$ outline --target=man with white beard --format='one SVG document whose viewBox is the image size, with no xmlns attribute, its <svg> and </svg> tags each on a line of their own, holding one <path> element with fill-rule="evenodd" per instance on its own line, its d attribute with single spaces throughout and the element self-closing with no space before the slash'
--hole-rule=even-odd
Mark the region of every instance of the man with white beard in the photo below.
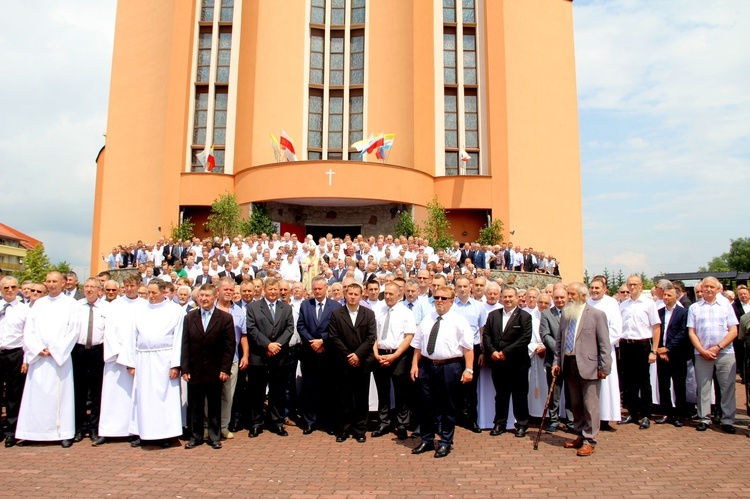
<svg viewBox="0 0 750 499">
<path fill-rule="evenodd" d="M 542 341 L 540 333 L 541 312 L 537 308 L 537 302 L 539 295 L 539 290 L 536 288 L 529 288 L 526 293 L 526 307 L 523 309 L 531 315 L 532 319 L 532 338 L 527 348 L 531 361 L 531 365 L 529 371 L 529 384 L 528 399 L 529 415 L 533 417 L 541 417 L 544 411 L 548 388 L 544 364 L 546 349 Z"/>
<path fill-rule="evenodd" d="M 619 343 L 622 333 L 622 316 L 620 312 L 618 302 L 613 298 L 605 294 L 606 284 L 604 278 L 597 276 L 592 281 L 590 285 L 590 297 L 588 301 L 589 305 L 605 313 L 609 330 L 609 338 L 611 346 L 611 355 L 614 366 L 616 361 L 615 348 Z M 612 430 L 608 422 L 613 421 L 618 422 L 621 418 L 621 411 L 619 381 L 617 370 L 613 369 L 610 375 L 600 382 L 600 401 L 601 405 L 600 418 L 602 430 Z"/>
<path fill-rule="evenodd" d="M 64 295 L 62 291 L 65 280 L 60 272 L 54 271 L 47 274 L 45 283 L 49 294 L 37 300 L 28 315 L 24 329 L 25 363 L 29 365 L 17 425 L 16 438 L 21 440 L 44 441 L 61 441 L 62 446 L 66 448 L 72 446 L 75 428 L 73 372 L 71 353 L 78 337 L 77 331 L 70 327 L 70 318 L 76 302 L 73 298 Z"/>
<path fill-rule="evenodd" d="M 130 437 L 129 429 L 132 404 L 133 375 L 129 374 L 126 366 L 118 362 L 121 352 L 131 341 L 130 337 L 135 320 L 142 309 L 146 307 L 147 301 L 138 295 L 140 276 L 135 273 L 127 273 L 123 279 L 122 286 L 125 292 L 124 296 L 109 305 L 104 337 L 104 369 L 101 400 L 101 415 L 99 420 L 98 437 L 92 440 L 92 446 L 103 445 L 108 437 Z"/>
</svg>

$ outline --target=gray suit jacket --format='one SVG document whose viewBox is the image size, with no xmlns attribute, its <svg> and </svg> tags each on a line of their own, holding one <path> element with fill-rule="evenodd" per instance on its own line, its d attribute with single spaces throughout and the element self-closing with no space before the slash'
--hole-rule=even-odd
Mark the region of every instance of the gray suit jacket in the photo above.
<svg viewBox="0 0 750 499">
<path fill-rule="evenodd" d="M 541 314 L 540 329 L 540 335 L 546 350 L 544 363 L 546 367 L 551 367 L 554 360 L 554 355 L 558 334 L 560 318 L 560 315 L 555 315 L 553 311 L 554 307 L 550 309 L 546 310 Z"/>
<path fill-rule="evenodd" d="M 609 336 L 606 314 L 586 304 L 583 310 L 578 328 L 578 332 L 575 342 L 575 358 L 581 378 L 587 380 L 594 380 L 598 378 L 598 370 L 610 375 L 612 365 Z M 560 318 L 559 333 L 556 343 L 554 360 L 553 365 L 557 365 L 563 368 L 563 352 L 565 351 L 566 333 L 570 321 L 564 317 Z"/>
</svg>

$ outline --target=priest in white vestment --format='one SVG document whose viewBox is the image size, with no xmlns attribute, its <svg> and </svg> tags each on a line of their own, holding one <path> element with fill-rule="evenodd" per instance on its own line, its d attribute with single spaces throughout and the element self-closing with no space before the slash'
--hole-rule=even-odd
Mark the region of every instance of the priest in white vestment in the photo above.
<svg viewBox="0 0 750 499">
<path fill-rule="evenodd" d="M 144 307 L 135 319 L 130 346 L 120 353 L 117 362 L 122 365 L 127 366 L 134 375 L 133 408 L 129 430 L 131 434 L 138 435 L 141 440 L 158 440 L 163 447 L 169 447 L 169 440 L 183 433 L 179 370 L 181 358 L 182 330 L 185 313 L 184 309 L 167 298 L 165 293 L 166 285 L 163 281 L 155 280 L 148 285 L 148 305 Z"/>
<path fill-rule="evenodd" d="M 622 317 L 618 302 L 613 298 L 605 294 L 605 283 L 599 278 L 594 278 L 590 285 L 590 297 L 587 301 L 589 305 L 605 313 L 607 319 L 611 349 L 612 365 L 616 366 L 616 360 L 615 347 L 619 344 L 622 334 Z M 622 419 L 621 410 L 621 403 L 618 370 L 613 368 L 608 376 L 600 381 L 600 419 L 603 428 L 606 428 L 605 422 L 614 421 L 618 422 Z"/>
<path fill-rule="evenodd" d="M 110 303 L 104 337 L 104 373 L 102 389 L 100 422 L 98 432 L 99 437 L 92 442 L 95 446 L 103 444 L 106 437 L 129 437 L 130 433 L 130 421 L 133 408 L 132 398 L 134 378 L 128 371 L 127 366 L 118 362 L 123 350 L 132 345 L 133 341 L 130 337 L 133 333 L 136 319 L 140 313 L 149 303 L 138 296 L 140 281 L 139 277 L 134 273 L 125 277 L 122 286 L 126 294 Z"/>
<path fill-rule="evenodd" d="M 527 307 L 523 309 L 531 315 L 532 319 L 532 337 L 528 347 L 528 353 L 530 357 L 531 363 L 529 370 L 529 382 L 528 401 L 529 415 L 533 417 L 542 417 L 547 396 L 548 387 L 544 362 L 546 349 L 542 341 L 540 333 L 541 317 L 541 313 L 537 307 L 537 302 L 540 291 L 536 288 L 530 288 L 526 293 L 526 299 Z"/>
<path fill-rule="evenodd" d="M 24 344 L 25 362 L 29 365 L 17 423 L 16 438 L 20 440 L 43 441 L 62 441 L 62 447 L 71 447 L 75 433 L 74 392 L 71 352 L 79 335 L 70 325 L 71 313 L 77 301 L 62 293 L 64 280 L 60 272 L 55 271 L 47 274 L 46 283 L 49 294 L 37 300 L 29 313 L 24 329 Z"/>
</svg>

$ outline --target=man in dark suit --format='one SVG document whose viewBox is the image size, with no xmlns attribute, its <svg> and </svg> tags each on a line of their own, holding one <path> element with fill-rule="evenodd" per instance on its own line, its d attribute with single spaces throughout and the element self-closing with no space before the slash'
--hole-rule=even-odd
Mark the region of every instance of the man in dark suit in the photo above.
<svg viewBox="0 0 750 499">
<path fill-rule="evenodd" d="M 585 457 L 593 454 L 596 444 L 596 435 L 599 430 L 600 401 L 599 397 L 600 381 L 608 376 L 612 366 L 611 349 L 606 314 L 585 303 L 590 293 L 584 283 L 572 283 L 567 286 L 568 301 L 561 319 L 552 370 L 554 376 L 563 375 L 570 396 L 576 435 L 576 440 L 564 443 L 565 448 L 576 448 L 578 456 Z"/>
<path fill-rule="evenodd" d="M 659 309 L 658 313 L 661 323 L 661 330 L 658 337 L 654 337 L 657 353 L 657 370 L 660 404 L 665 410 L 665 416 L 656 420 L 657 425 L 672 422 L 675 427 L 683 427 L 683 419 L 686 415 L 686 391 L 687 363 L 692 353 L 692 346 L 687 331 L 687 309 L 677 305 L 677 291 L 670 283 L 663 287 L 664 294 L 663 299 L 665 306 Z M 670 386 L 674 382 L 675 406 L 673 408 Z"/>
<path fill-rule="evenodd" d="M 202 273 L 195 278 L 194 286 L 201 286 L 204 284 L 211 284 L 212 280 L 209 271 L 210 267 L 207 263 L 202 265 Z"/>
<path fill-rule="evenodd" d="M 559 323 L 562 316 L 562 312 L 567 301 L 567 292 L 563 287 L 559 287 L 553 290 L 552 298 L 554 306 L 549 309 L 542 312 L 540 323 L 540 334 L 543 343 L 546 349 L 544 362 L 548 385 L 551 385 L 552 379 L 552 367 L 556 342 L 559 335 Z M 549 424 L 546 431 L 551 433 L 557 431 L 559 419 L 559 406 L 562 389 L 562 379 L 555 384 L 549 407 Z M 567 402 L 570 397 L 566 397 Z"/>
<path fill-rule="evenodd" d="M 368 399 L 369 395 L 370 371 L 374 359 L 373 346 L 377 338 L 376 314 L 371 310 L 359 305 L 363 290 L 359 283 L 353 282 L 346 289 L 346 306 L 338 307 L 331 315 L 329 327 L 329 338 L 336 352 L 337 385 L 339 398 L 340 427 L 336 442 L 344 442 L 350 434 L 360 443 L 364 443 L 369 405 Z"/>
<path fill-rule="evenodd" d="M 492 311 L 488 316 L 483 332 L 484 356 L 492 371 L 492 378 L 496 393 L 494 426 L 489 435 L 496 436 L 506 432 L 509 403 L 512 396 L 516 430 L 515 436 L 521 438 L 525 437 L 528 426 L 528 371 L 531 365 L 528 349 L 532 334 L 532 319 L 530 314 L 517 307 L 518 300 L 517 289 L 510 287 L 504 287 L 502 293 L 503 308 Z"/>
<path fill-rule="evenodd" d="M 173 265 L 175 260 L 181 258 L 181 248 L 179 244 L 174 244 L 174 242 L 170 239 L 167 244 L 163 247 L 163 252 L 164 260 L 167 261 L 170 266 Z"/>
<path fill-rule="evenodd" d="M 188 313 L 183 322 L 181 365 L 182 377 L 188 384 L 188 406 L 192 435 L 184 449 L 191 449 L 203 443 L 204 427 L 204 409 L 207 405 L 209 440 L 212 448 L 221 449 L 221 396 L 223 383 L 229 378 L 236 345 L 233 320 L 230 314 L 215 307 L 217 289 L 210 284 L 203 284 L 199 290 L 198 299 L 200 307 Z"/>
<path fill-rule="evenodd" d="M 72 271 L 65 274 L 65 288 L 63 292 L 66 295 L 78 300 L 85 298 L 85 296 L 82 290 L 78 288 L 78 278 L 75 272 Z"/>
<path fill-rule="evenodd" d="M 291 306 L 278 299 L 280 286 L 276 278 L 267 278 L 264 285 L 264 297 L 247 305 L 247 332 L 250 354 L 250 365 L 248 377 L 248 390 L 251 425 L 248 436 L 254 438 L 261 434 L 264 418 L 263 407 L 267 388 L 268 390 L 268 409 L 267 420 L 270 431 L 280 436 L 289 435 L 284 428 L 285 414 L 285 392 L 290 362 L 289 345 L 294 329 L 292 310 Z"/>
<path fill-rule="evenodd" d="M 750 292 L 746 285 L 740 284 L 736 290 L 736 297 L 732 305 L 738 321 L 746 313 L 750 312 Z M 746 383 L 746 361 L 744 343 L 745 345 L 745 337 L 739 335 L 733 342 L 738 371 L 740 375 L 742 383 Z"/>
<path fill-rule="evenodd" d="M 329 339 L 329 324 L 332 312 L 343 305 L 326 297 L 328 288 L 325 278 L 316 275 L 311 282 L 313 297 L 301 302 L 297 324 L 297 330 L 300 336 L 300 355 L 302 375 L 302 416 L 306 425 L 303 434 L 308 435 L 318 428 L 323 427 L 333 430 L 331 412 L 334 406 L 331 395 L 334 378 L 331 369 L 333 346 Z"/>
</svg>

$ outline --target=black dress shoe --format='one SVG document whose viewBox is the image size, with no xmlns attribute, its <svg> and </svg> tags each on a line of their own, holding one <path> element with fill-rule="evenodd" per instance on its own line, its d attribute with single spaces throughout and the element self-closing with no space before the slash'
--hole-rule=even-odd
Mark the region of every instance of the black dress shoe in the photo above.
<svg viewBox="0 0 750 499">
<path fill-rule="evenodd" d="M 721 427 L 722 431 L 728 434 L 735 434 L 736 430 L 733 425 L 726 424 L 722 424 Z"/>
<path fill-rule="evenodd" d="M 408 434 L 406 428 L 398 428 L 396 431 L 396 435 L 398 440 L 405 440 L 408 438 Z"/>
<path fill-rule="evenodd" d="M 623 425 L 626 424 L 633 422 L 633 418 L 629 415 L 627 415 L 618 422 L 617 424 Z"/>
<path fill-rule="evenodd" d="M 336 441 L 337 443 L 341 443 L 345 441 L 348 437 L 346 434 L 339 434 L 338 436 L 337 434 Z"/>
<path fill-rule="evenodd" d="M 640 420 L 639 430 L 640 429 L 646 429 L 650 428 L 650 422 L 648 418 L 645 417 Z"/>
<path fill-rule="evenodd" d="M 507 432 L 507 429 L 501 425 L 497 424 L 495 424 L 490 432 L 491 437 L 492 436 L 498 436 L 502 434 Z"/>
<path fill-rule="evenodd" d="M 516 429 L 515 433 L 515 437 L 518 438 L 524 438 L 526 435 L 526 428 L 522 427 L 520 427 Z"/>
<path fill-rule="evenodd" d="M 77 443 L 77 442 L 81 442 L 83 439 L 83 432 L 81 431 L 76 431 L 75 435 L 74 436 L 73 441 Z"/>
<path fill-rule="evenodd" d="M 450 452 L 450 446 L 448 445 L 442 445 L 437 448 L 437 449 L 434 454 L 434 458 L 443 458 L 447 456 Z"/>
<path fill-rule="evenodd" d="M 364 435 L 357 435 L 355 438 L 355 440 L 359 443 L 365 443 L 366 441 L 366 436 Z"/>
<path fill-rule="evenodd" d="M 13 436 L 7 436 L 5 440 L 5 447 L 8 448 L 15 446 L 18 442 L 16 438 Z"/>
<path fill-rule="evenodd" d="M 315 430 L 316 429 L 312 426 L 309 426 L 303 430 L 303 435 L 308 435 L 312 434 Z"/>
<path fill-rule="evenodd" d="M 190 449 L 196 448 L 198 446 L 203 444 L 203 442 L 202 441 L 198 441 L 194 438 L 192 438 L 185 444 L 184 448 L 189 450 Z"/>
<path fill-rule="evenodd" d="M 69 439 L 66 439 L 61 441 L 61 446 L 64 448 L 70 448 L 73 444 L 73 440 Z"/>
<path fill-rule="evenodd" d="M 483 431 L 482 430 L 476 423 L 472 423 L 467 426 L 467 427 L 471 432 L 476 433 L 480 433 Z"/>
<path fill-rule="evenodd" d="M 671 422 L 674 426 L 679 428 L 684 426 L 684 424 L 681 419 L 675 419 Z"/>
<path fill-rule="evenodd" d="M 707 430 L 709 426 L 708 423 L 702 422 L 701 422 L 697 425 L 696 430 L 702 432 L 703 432 Z"/>
<path fill-rule="evenodd" d="M 222 448 L 222 444 L 221 443 L 217 441 L 218 442 L 211 442 L 210 444 L 211 448 L 217 450 Z"/>
<path fill-rule="evenodd" d="M 664 416 L 655 420 L 655 423 L 660 425 L 663 424 L 667 423 L 669 420 L 668 416 Z"/>
<path fill-rule="evenodd" d="M 141 442 L 140 438 L 137 438 L 137 437 L 130 441 L 130 445 L 132 448 L 136 448 L 141 446 Z"/>
<path fill-rule="evenodd" d="M 172 443 L 171 439 L 164 439 L 160 441 L 157 445 L 165 449 L 171 447 Z"/>
<path fill-rule="evenodd" d="M 426 442 L 421 442 L 416 448 L 412 449 L 411 453 L 414 454 L 421 454 L 426 452 L 435 450 L 435 447 L 434 442 L 430 443 Z"/>
<path fill-rule="evenodd" d="M 390 430 L 389 429 L 388 427 L 379 427 L 379 428 L 371 433 L 371 437 L 376 438 L 383 436 L 388 434 Z"/>
<path fill-rule="evenodd" d="M 257 437 L 261 434 L 263 430 L 257 427 L 253 427 L 249 429 L 248 436 L 249 438 L 253 438 Z"/>
<path fill-rule="evenodd" d="M 288 432 L 285 430 L 283 426 L 279 426 L 269 430 L 273 433 L 279 436 L 283 437 L 288 436 Z"/>
<path fill-rule="evenodd" d="M 105 437 L 104 437 L 97 436 L 97 437 L 92 439 L 92 446 L 99 446 L 105 443 L 106 441 Z"/>
</svg>

